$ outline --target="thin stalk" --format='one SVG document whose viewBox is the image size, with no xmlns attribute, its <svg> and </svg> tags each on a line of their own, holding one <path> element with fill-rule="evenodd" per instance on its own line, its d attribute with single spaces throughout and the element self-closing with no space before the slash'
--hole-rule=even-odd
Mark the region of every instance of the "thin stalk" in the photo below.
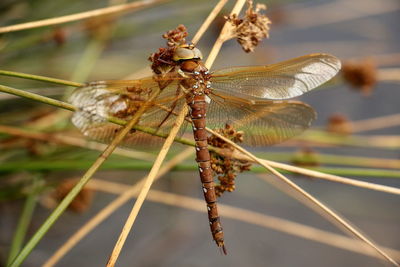
<svg viewBox="0 0 400 267">
<path fill-rule="evenodd" d="M 344 145 L 360 147 L 370 147 L 372 146 L 377 148 L 392 149 L 399 149 L 399 140 L 400 140 L 398 136 L 354 136 L 345 137 L 331 134 L 325 132 L 313 130 L 310 130 L 305 134 L 295 139 L 304 142 L 310 142 L 316 145 Z M 18 96 L 28 98 L 33 100 L 73 111 L 77 110 L 73 105 L 60 101 L 25 91 L 2 85 L 0 85 L 0 91 L 12 94 Z M 82 86 L 83 84 L 76 83 L 40 76 L 33 76 L 40 77 L 45 79 L 49 79 L 49 82 L 73 86 Z M 167 137 L 164 135 L 158 134 L 156 130 L 144 127 L 135 126 L 134 128 L 141 131 L 161 137 Z M 126 121 L 109 118 L 109 121 L 121 125 L 126 124 Z M 194 145 L 194 142 L 185 139 L 175 140 L 184 144 Z M 294 141 L 290 141 L 286 143 L 289 144 Z M 62 81 L 66 83 L 57 82 Z"/>
<path fill-rule="evenodd" d="M 39 95 L 21 90 L 6 86 L 0 84 L 0 91 L 18 96 L 30 99 L 36 101 L 54 106 L 72 111 L 76 111 L 76 107 L 68 103 L 50 98 Z M 157 129 L 146 127 L 136 125 L 131 128 L 153 135 L 164 138 L 168 136 L 165 134 L 158 133 Z M 186 139 L 180 138 L 175 138 L 175 141 L 187 145 L 194 146 L 194 141 Z M 108 118 L 108 121 L 123 126 L 128 123 L 124 120 L 113 118 Z"/>
<path fill-rule="evenodd" d="M 364 169 L 356 169 L 356 175 L 374 176 L 397 177 L 395 172 L 394 174 L 390 174 L 390 170 L 387 175 L 385 170 L 370 169 L 373 168 L 379 168 L 400 169 L 400 160 L 387 158 L 377 158 L 354 156 L 335 155 L 331 154 L 317 153 L 317 160 L 319 164 L 332 164 L 352 166 L 370 167 L 364 172 L 361 171 Z M 26 130 L 15 127 L 0 125 L 0 133 L 10 134 L 9 135 L 59 144 L 75 146 L 95 150 L 99 150 L 103 151 L 107 145 L 96 142 L 85 139 L 59 134 L 37 132 L 30 130 Z M 131 149 L 127 149 L 117 148 L 114 152 L 114 154 L 142 160 L 154 161 L 155 157 L 153 154 L 140 151 L 135 151 Z M 293 153 L 269 152 L 267 153 L 255 153 L 260 158 L 268 158 L 272 160 L 285 161 L 290 161 L 293 157 Z M 336 167 L 327 173 L 338 174 Z M 344 168 L 342 173 L 351 174 L 352 171 L 348 172 L 346 168 Z M 46 167 L 50 167 L 54 165 L 45 164 Z M 318 170 L 325 169 L 318 166 Z M 176 138 L 175 142 L 180 142 Z M 252 170 L 257 171 L 257 167 Z M 195 144 L 187 144 L 192 146 Z M 210 145 L 210 150 L 213 149 Z"/>
<path fill-rule="evenodd" d="M 23 73 L 19 72 L 8 71 L 4 70 L 0 70 L 0 75 L 1 75 L 20 78 L 33 80 L 40 81 L 57 84 L 61 85 L 65 85 L 75 87 L 79 87 L 84 85 L 83 83 L 79 83 L 60 79 L 52 78 L 49 77 L 36 75 Z"/>
<path fill-rule="evenodd" d="M 230 23 L 226 22 L 225 23 L 220 34 L 217 39 L 209 54 L 206 62 L 205 65 L 209 69 L 213 64 L 224 42 L 230 39 L 231 35 L 230 30 L 232 29 L 232 25 Z M 241 10 L 246 2 L 246 0 L 237 0 L 237 1 L 230 14 L 231 15 L 235 14 L 239 14 Z"/>
<path fill-rule="evenodd" d="M 374 118 L 370 118 L 368 119 L 355 121 L 351 122 L 353 132 L 362 132 L 379 129 L 398 126 L 400 125 L 400 114 L 392 114 L 388 115 Z"/>
<path fill-rule="evenodd" d="M 41 185 L 39 177 L 34 177 L 32 183 L 30 190 L 25 202 L 18 224 L 12 241 L 10 250 L 6 265 L 10 265 L 13 260 L 19 252 L 25 239 L 28 228 L 32 220 L 32 216 L 35 209 L 37 203 L 37 199 L 39 192 L 40 185 Z"/>
<path fill-rule="evenodd" d="M 239 221 L 251 224 L 281 232 L 330 246 L 331 246 L 373 257 L 380 257 L 373 251 L 368 249 L 364 249 L 362 242 L 340 235 L 284 219 L 263 214 L 245 209 L 223 204 L 219 204 L 221 216 L 227 217 Z M 155 202 L 176 207 L 179 207 L 194 211 L 205 213 L 206 211 L 203 206 L 203 200 L 171 193 L 155 190 L 151 190 L 149 194 L 148 199 Z M 129 190 L 129 186 L 122 184 L 101 180 L 93 179 L 88 185 L 91 189 L 113 194 L 120 194 Z M 400 260 L 400 252 L 394 249 L 381 247 L 386 251 L 394 256 L 395 258 Z M 53 265 L 45 266 L 43 267 L 50 267 Z M 132 195 L 134 198 L 137 194 Z"/>
<path fill-rule="evenodd" d="M 120 192 L 119 196 L 111 202 L 106 206 L 87 222 L 76 232 L 72 235 L 69 238 L 43 265 L 43 267 L 52 267 L 74 247 L 81 240 L 86 236 L 102 222 L 108 218 L 112 213 L 123 205 L 128 201 L 134 196 L 138 194 L 145 181 L 146 177 L 144 177 L 132 186 L 127 186 L 125 190 Z M 155 180 L 159 179 L 168 172 L 175 166 L 193 154 L 194 150 L 190 147 L 191 148 L 186 149 L 165 164 L 160 170 L 155 178 Z M 89 186 L 93 183 L 89 182 Z"/>
<path fill-rule="evenodd" d="M 269 161 L 267 163 L 274 167 L 305 175 L 322 179 L 326 179 L 331 181 L 343 183 L 375 190 L 383 191 L 389 193 L 398 193 L 395 191 L 391 188 L 387 188 L 384 186 L 354 180 L 342 177 L 335 175 L 326 174 L 297 167 L 285 164 Z M 73 111 L 76 109 L 74 106 L 64 102 L 45 97 L 13 88 L 0 85 L 0 91 L 2 91 L 16 95 L 32 99 L 40 102 L 49 104 L 54 106 L 59 107 Z M 144 127 L 135 126 L 133 128 L 147 133 L 159 136 L 165 138 L 165 136 L 158 134 L 155 129 L 151 129 Z M 175 141 L 187 145 L 194 146 L 194 142 L 186 139 L 180 139 L 176 138 Z M 109 121 L 123 126 L 126 122 L 122 120 L 111 119 Z M 224 153 L 213 147 L 209 147 L 210 151 L 215 151 L 218 153 Z M 234 158 L 243 159 L 243 155 L 234 155 Z M 213 134 L 213 131 L 209 129 L 209 132 Z M 245 160 L 249 160 L 247 157 Z"/>
<path fill-rule="evenodd" d="M 0 33 L 4 33 L 18 31 L 23 30 L 54 25 L 81 20 L 87 19 L 100 16 L 119 13 L 127 12 L 132 10 L 136 10 L 166 1 L 167 0 L 146 0 L 142 1 L 138 1 L 126 4 L 117 5 L 88 11 L 74 14 L 36 21 L 18 24 L 8 26 L 0 27 Z"/>
<path fill-rule="evenodd" d="M 216 17 L 227 2 L 229 0 L 220 0 L 203 23 L 199 29 L 194 37 L 193 36 L 192 42 L 195 46 L 209 27 L 210 26 L 212 22 Z"/>
<path fill-rule="evenodd" d="M 15 161 L 2 163 L 0 166 L 0 172 L 40 171 L 51 171 L 74 170 L 84 170 L 91 166 L 93 161 L 90 159 L 81 159 L 77 160 L 52 160 L 50 165 L 48 160 L 24 161 Z M 400 178 L 400 171 L 392 170 L 365 168 L 339 168 L 320 167 L 316 168 L 300 168 L 302 173 L 306 171 L 314 172 L 318 174 L 322 172 L 328 175 L 341 175 L 362 177 L 385 178 Z M 140 161 L 124 160 L 109 160 L 102 165 L 101 169 L 106 170 L 114 170 L 118 169 L 131 170 L 150 170 L 152 166 L 151 162 Z M 364 182 L 351 179 L 343 180 L 346 179 L 341 177 L 340 179 L 333 181 L 349 185 L 400 195 L 400 189 L 388 186 L 383 186 L 372 183 Z M 192 164 L 181 164 L 176 166 L 175 171 L 181 171 L 196 170 L 198 165 Z M 265 168 L 254 166 L 250 170 L 255 173 L 264 173 L 266 172 Z M 288 173 L 294 173 L 283 169 L 279 170 Z M 318 179 L 331 180 L 326 178 L 314 177 Z M 137 159 L 140 155 L 132 155 Z M 129 153 L 128 157 L 133 158 Z M 154 159 L 149 157 L 147 160 Z M 275 162 L 274 165 L 279 163 Z"/>
<path fill-rule="evenodd" d="M 400 68 L 385 68 L 383 69 L 378 69 L 377 73 L 377 77 L 379 81 L 390 82 L 399 82 L 400 80 Z"/>
<path fill-rule="evenodd" d="M 377 168 L 400 169 L 400 159 L 384 158 L 378 158 L 358 156 L 349 156 L 334 154 L 329 154 L 316 152 L 315 157 L 315 163 L 319 165 L 330 164 L 337 165 L 350 166 L 354 166 L 372 168 Z M 260 158 L 267 158 L 273 160 L 284 161 L 288 162 L 292 161 L 297 154 L 296 152 L 269 152 L 265 153 L 254 153 Z M 305 157 L 300 157 L 300 162 L 303 158 Z M 305 161 L 305 165 L 308 163 Z M 1 125 L 0 128 L 1 131 Z"/>
<path fill-rule="evenodd" d="M 341 226 L 354 236 L 362 241 L 373 249 L 385 259 L 396 267 L 400 265 L 395 261 L 375 244 L 369 239 L 356 229 L 343 218 L 336 213 L 317 199 L 277 171 L 273 168 L 264 160 L 259 159 L 251 153 L 236 144 L 230 140 L 219 134 L 215 132 L 213 132 L 214 135 L 220 138 L 259 164 L 264 167 L 277 177 L 279 178 L 282 183 L 286 184 L 286 187 L 291 189 L 298 193 L 305 199 L 307 199 L 310 207 L 315 210 L 319 210 L 321 214 L 324 214 L 324 217 L 330 218 L 330 221 Z"/>
<path fill-rule="evenodd" d="M 180 112 L 169 135 L 165 141 L 151 170 L 145 181 L 141 190 L 124 226 L 107 263 L 107 267 L 113 267 L 116 262 L 128 235 L 132 227 L 148 193 L 153 182 L 171 146 L 181 126 L 184 121 L 188 111 L 188 107 L 185 105 Z"/>
<path fill-rule="evenodd" d="M 342 135 L 329 133 L 325 131 L 312 130 L 308 130 L 306 134 L 297 137 L 292 141 L 287 142 L 287 144 L 295 142 L 300 142 L 303 144 L 307 141 L 307 144 L 326 146 L 346 146 L 361 147 L 365 147 L 372 148 L 370 147 L 392 150 L 398 150 L 400 147 L 400 136 L 379 135 L 373 136 L 366 136 L 358 135 L 344 136 Z"/>
<path fill-rule="evenodd" d="M 29 241 L 17 256 L 14 260 L 9 267 L 15 267 L 20 266 L 33 249 L 68 206 L 101 165 L 112 153 L 115 148 L 129 132 L 132 128 L 138 121 L 147 108 L 147 105 L 143 105 L 137 112 L 124 128 L 121 129 L 113 140 L 107 148 L 87 171 L 79 181 L 67 195 L 60 203 L 46 220 L 32 237 Z M 160 91 L 156 91 L 150 96 L 149 101 L 151 101 L 156 98 Z"/>
<path fill-rule="evenodd" d="M 57 107 L 65 109 L 72 111 L 75 111 L 76 109 L 74 106 L 68 103 L 39 95 L 25 91 L 6 86 L 2 85 L 0 85 L 0 91 L 18 96 L 26 98 L 43 103 Z"/>
</svg>

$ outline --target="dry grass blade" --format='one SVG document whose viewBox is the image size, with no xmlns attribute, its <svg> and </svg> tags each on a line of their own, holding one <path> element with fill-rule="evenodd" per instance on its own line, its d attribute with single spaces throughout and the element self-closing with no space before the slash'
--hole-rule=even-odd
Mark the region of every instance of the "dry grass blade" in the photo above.
<svg viewBox="0 0 400 267">
<path fill-rule="evenodd" d="M 390 115 L 374 118 L 362 120 L 352 122 L 352 127 L 354 132 L 361 132 L 379 129 L 398 126 L 400 125 L 400 114 L 392 114 Z"/>
<path fill-rule="evenodd" d="M 229 0 L 220 0 L 203 23 L 192 40 L 192 43 L 196 45 L 202 36 L 209 27 L 212 22 L 216 17 L 221 10 L 227 2 Z"/>
<path fill-rule="evenodd" d="M 0 28 L 0 33 L 5 33 L 23 30 L 41 27 L 60 24 L 75 21 L 86 19 L 94 17 L 112 14 L 126 12 L 130 11 L 135 10 L 166 1 L 167 0 L 145 0 L 143 1 L 138 1 L 130 3 L 112 6 L 84 12 L 54 18 L 19 24 L 1 27 Z"/>
<path fill-rule="evenodd" d="M 334 175 L 311 170 L 285 164 L 271 161 L 263 159 L 259 159 L 259 160 L 272 167 L 286 170 L 291 172 L 296 173 L 315 178 L 327 180 L 334 182 L 345 184 L 377 191 L 399 195 L 400 195 L 400 189 L 388 186 L 381 185 L 357 180 Z"/>
<path fill-rule="evenodd" d="M 147 109 L 147 105 L 144 105 L 137 110 L 137 111 L 130 121 L 118 132 L 116 136 L 112 141 L 93 164 L 86 172 L 79 181 L 65 197 L 52 213 L 41 226 L 32 237 L 20 252 L 11 264 L 10 267 L 16 267 L 21 265 L 24 260 L 29 254 L 41 239 L 63 212 L 80 191 L 98 169 L 111 154 L 116 147 L 129 132 L 132 128 L 139 120 L 141 116 Z M 157 90 L 149 97 L 149 101 L 151 101 L 157 97 L 159 93 L 159 90 Z"/>
<path fill-rule="evenodd" d="M 110 257 L 107 264 L 108 267 L 114 266 L 117 259 L 121 251 L 127 237 L 133 225 L 142 205 L 159 170 L 163 161 L 165 158 L 175 138 L 186 116 L 189 108 L 185 105 L 180 112 L 171 131 L 169 135 L 165 141 L 151 170 L 145 181 L 136 201 L 128 217 L 116 244 Z"/>
<path fill-rule="evenodd" d="M 223 136 L 215 132 L 212 133 L 226 142 L 231 145 L 236 149 L 243 153 L 259 164 L 264 167 L 277 177 L 290 188 L 296 191 L 304 197 L 313 206 L 320 211 L 328 218 L 345 229 L 353 235 L 368 245 L 389 262 L 396 266 L 400 265 L 395 261 L 375 244 L 356 229 L 340 216 L 328 207 L 315 198 L 307 192 L 280 173 L 273 168 L 264 161 L 259 159 L 251 153 L 236 144 Z"/>
<path fill-rule="evenodd" d="M 382 192 L 400 195 L 400 189 L 398 188 L 366 182 L 352 179 L 331 174 L 316 171 L 303 168 L 281 163 L 263 159 L 258 158 L 252 155 L 252 157 L 245 153 L 241 150 L 237 149 L 232 154 L 231 152 L 229 156 L 235 159 L 247 161 L 257 162 L 261 162 L 274 168 L 282 169 L 291 172 L 319 179 L 321 179 L 344 184 L 359 187 Z M 207 131 L 213 135 L 220 136 L 220 135 L 207 127 Z M 215 151 L 223 157 L 226 153 L 222 150 L 217 149 Z M 224 140 L 228 140 L 225 138 L 220 137 Z M 234 147 L 237 147 L 236 143 Z"/>
<path fill-rule="evenodd" d="M 107 266 L 114 266 L 129 232 L 142 205 L 149 190 L 155 176 L 165 156 L 175 137 L 178 129 L 183 122 L 188 108 L 186 105 L 178 116 L 176 123 L 181 120 L 180 124 L 178 123 L 179 127 L 174 126 L 170 133 L 161 150 L 159 155 L 152 168 L 147 178 L 146 183 L 143 188 L 128 218 L 107 264 Z M 204 65 L 208 68 L 212 67 L 213 62 L 221 47 L 215 46 L 215 44 L 210 53 L 213 55 L 213 58 L 208 57 Z M 239 13 L 246 1 L 244 0 L 238 0 L 235 5 L 231 13 Z M 217 41 L 221 39 L 222 31 Z"/>
<path fill-rule="evenodd" d="M 220 34 L 217 39 L 213 46 L 209 55 L 205 63 L 206 67 L 209 68 L 212 66 L 221 48 L 223 43 L 229 39 L 228 36 L 231 36 L 229 32 L 232 26 L 229 22 L 225 22 Z M 238 0 L 232 10 L 230 14 L 239 14 L 241 10 L 246 2 L 246 0 Z"/>
<path fill-rule="evenodd" d="M 25 130 L 10 126 L 0 125 L 0 132 L 15 136 L 48 142 L 65 145 L 69 145 L 84 148 L 101 151 L 104 151 L 107 147 L 107 145 L 93 141 L 89 141 L 85 139 L 69 136 L 61 134 L 54 134 L 34 132 Z M 131 158 L 152 161 L 156 158 L 153 154 L 140 151 L 129 150 L 116 147 L 113 154 L 115 154 Z"/>
<path fill-rule="evenodd" d="M 378 73 L 377 74 L 378 80 L 382 81 L 391 82 L 396 81 L 394 82 L 399 82 L 400 80 L 400 69 L 398 68 L 387 68 L 385 69 L 378 69 Z"/>
<path fill-rule="evenodd" d="M 359 241 L 340 235 L 298 223 L 248 210 L 235 207 L 229 205 L 219 204 L 221 208 L 221 214 L 225 217 L 271 229 L 309 240 L 361 254 L 381 258 L 372 249 L 364 249 L 365 244 Z M 174 206 L 205 213 L 202 200 L 194 198 L 156 190 L 151 190 L 148 197 L 149 200 L 168 205 Z M 132 187 L 126 185 L 94 179 L 88 184 L 92 189 L 114 194 L 124 193 Z M 400 252 L 390 248 L 384 248 L 384 250 L 393 255 L 396 259 L 400 259 Z M 45 265 L 45 267 L 50 267 L 50 265 Z"/>
<path fill-rule="evenodd" d="M 144 177 L 133 186 L 117 187 L 118 184 L 97 180 L 95 183 L 89 182 L 88 186 L 93 187 L 93 183 L 97 185 L 101 184 L 103 188 L 107 188 L 114 192 L 118 192 L 119 196 L 105 207 L 86 223 L 65 242 L 43 265 L 43 267 L 49 267 L 53 266 L 72 249 L 72 248 L 98 225 L 106 219 L 116 210 L 137 194 L 145 181 L 146 177 Z M 155 178 L 158 179 L 171 170 L 175 166 L 193 154 L 194 150 L 190 147 L 166 163 L 160 170 Z M 116 191 L 119 189 L 124 189 L 122 190 Z"/>
</svg>

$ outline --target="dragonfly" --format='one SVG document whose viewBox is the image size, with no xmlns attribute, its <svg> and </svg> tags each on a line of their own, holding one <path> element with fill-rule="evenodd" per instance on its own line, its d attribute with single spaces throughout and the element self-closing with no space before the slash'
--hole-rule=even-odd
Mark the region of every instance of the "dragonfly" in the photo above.
<svg viewBox="0 0 400 267">
<path fill-rule="evenodd" d="M 243 133 L 243 145 L 266 146 L 280 143 L 304 131 L 316 119 L 316 113 L 312 107 L 300 101 L 287 100 L 301 95 L 323 84 L 335 76 L 341 68 L 340 59 L 328 54 L 310 54 L 278 63 L 261 66 L 232 67 L 211 71 L 203 64 L 201 51 L 192 44 L 183 44 L 174 48 L 171 58 L 173 71 L 134 80 L 115 80 L 91 82 L 73 92 L 69 100 L 77 109 L 72 118 L 73 124 L 87 136 L 106 143 L 112 140 L 122 126 L 110 123 L 108 118 L 115 118 L 128 121 L 142 105 L 146 104 L 147 108 L 138 121 L 137 126 L 149 127 L 161 134 L 167 134 L 174 124 L 176 116 L 184 105 L 189 105 L 189 113 L 186 118 L 192 125 L 199 174 L 208 214 L 209 224 L 213 239 L 219 248 L 226 254 L 223 231 L 218 212 L 214 179 L 210 161 L 210 153 L 208 148 L 206 127 L 221 128 L 228 123 Z M 138 131 L 133 130 L 122 140 L 122 145 L 128 147 L 156 142 L 159 137 Z M 149 99 L 155 90 L 159 91 L 158 97 Z"/>
</svg>

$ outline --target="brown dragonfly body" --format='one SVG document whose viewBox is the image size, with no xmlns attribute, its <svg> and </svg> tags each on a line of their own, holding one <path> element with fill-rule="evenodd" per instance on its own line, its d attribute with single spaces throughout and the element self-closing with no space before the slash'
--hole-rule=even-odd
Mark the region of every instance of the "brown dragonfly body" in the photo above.
<svg viewBox="0 0 400 267">
<path fill-rule="evenodd" d="M 190 108 L 190 116 L 192 124 L 193 133 L 196 145 L 196 158 L 204 196 L 207 206 L 208 215 L 211 232 L 214 240 L 226 255 L 226 249 L 224 243 L 224 236 L 218 213 L 216 193 L 210 159 L 210 154 L 208 148 L 208 135 L 205 128 L 206 126 L 206 111 L 208 95 L 211 91 L 210 75 L 208 70 L 198 58 L 197 60 L 186 61 L 185 64 L 181 70 L 185 72 L 189 72 L 193 77 L 192 81 L 196 82 L 187 84 L 187 80 L 183 80 L 183 87 L 187 89 L 186 101 Z"/>
<path fill-rule="evenodd" d="M 223 233 L 218 213 L 213 175 L 210 162 L 210 154 L 208 150 L 206 126 L 214 128 L 221 128 L 227 123 L 233 124 L 237 130 L 243 131 L 244 145 L 262 146 L 276 144 L 284 141 L 308 128 L 316 116 L 314 110 L 308 105 L 298 101 L 288 101 L 284 99 L 296 97 L 318 86 L 332 78 L 340 69 L 340 61 L 331 55 L 323 54 L 313 54 L 266 66 L 234 67 L 215 71 L 211 74 L 201 61 L 202 57 L 200 51 L 192 45 L 183 45 L 173 50 L 173 67 L 169 72 L 142 79 L 125 81 L 108 81 L 94 82 L 76 90 L 70 97 L 70 102 L 78 108 L 71 121 L 86 135 L 103 142 L 110 142 L 121 127 L 106 121 L 111 117 L 125 120 L 129 120 L 138 108 L 146 102 L 148 108 L 136 126 L 150 128 L 161 134 L 167 134 L 174 123 L 177 112 L 186 104 L 190 107 L 190 113 L 186 120 L 191 122 L 196 146 L 196 157 L 204 195 L 207 206 L 210 227 L 214 241 L 226 253 Z M 158 137 L 133 130 L 121 143 L 125 146 L 133 146 L 154 141 Z M 159 95 L 154 101 L 147 101 L 153 90 L 160 90 Z"/>
</svg>

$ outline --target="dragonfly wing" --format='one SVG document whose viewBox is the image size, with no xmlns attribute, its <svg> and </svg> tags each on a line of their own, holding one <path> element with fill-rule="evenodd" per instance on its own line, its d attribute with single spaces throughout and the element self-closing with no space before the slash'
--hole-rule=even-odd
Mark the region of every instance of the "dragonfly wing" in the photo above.
<svg viewBox="0 0 400 267">
<path fill-rule="evenodd" d="M 232 124 L 235 129 L 244 132 L 244 144 L 255 146 L 266 146 L 280 143 L 288 139 L 301 133 L 311 125 L 312 121 L 316 119 L 316 114 L 313 108 L 302 102 L 296 101 L 258 100 L 251 100 L 229 96 L 214 92 L 211 96 L 211 102 L 209 105 L 207 115 L 207 126 L 214 128 L 219 128 L 224 127 L 226 123 Z"/>
<path fill-rule="evenodd" d="M 274 64 L 263 66 L 239 67 L 228 68 L 215 71 L 212 76 L 212 87 L 216 90 L 228 95 L 234 95 L 244 97 L 250 97 L 272 99 L 286 99 L 296 97 L 317 87 L 329 80 L 337 74 L 341 67 L 340 60 L 333 56 L 326 54 L 311 54 L 286 61 Z"/>
<path fill-rule="evenodd" d="M 125 121 L 129 121 L 135 113 L 135 111 L 146 103 L 149 107 L 141 117 L 137 125 L 156 130 L 159 134 L 167 135 L 175 120 L 175 115 L 182 107 L 185 103 L 185 99 L 179 85 L 178 80 L 171 80 L 169 83 L 165 78 L 161 83 L 150 77 L 144 79 L 128 81 L 103 81 L 90 83 L 86 86 L 78 88 L 74 91 L 69 99 L 72 104 L 77 107 L 77 111 L 73 114 L 72 121 L 75 126 L 81 130 L 83 134 L 92 138 L 98 141 L 107 143 L 114 139 L 121 126 L 108 122 L 108 118 L 117 118 Z M 120 144 L 124 146 L 148 145 L 154 143 L 158 143 L 163 139 L 156 136 L 138 131 L 131 131 Z M 153 91 L 161 88 L 162 90 L 156 99 L 150 102 L 148 100 Z"/>
</svg>

